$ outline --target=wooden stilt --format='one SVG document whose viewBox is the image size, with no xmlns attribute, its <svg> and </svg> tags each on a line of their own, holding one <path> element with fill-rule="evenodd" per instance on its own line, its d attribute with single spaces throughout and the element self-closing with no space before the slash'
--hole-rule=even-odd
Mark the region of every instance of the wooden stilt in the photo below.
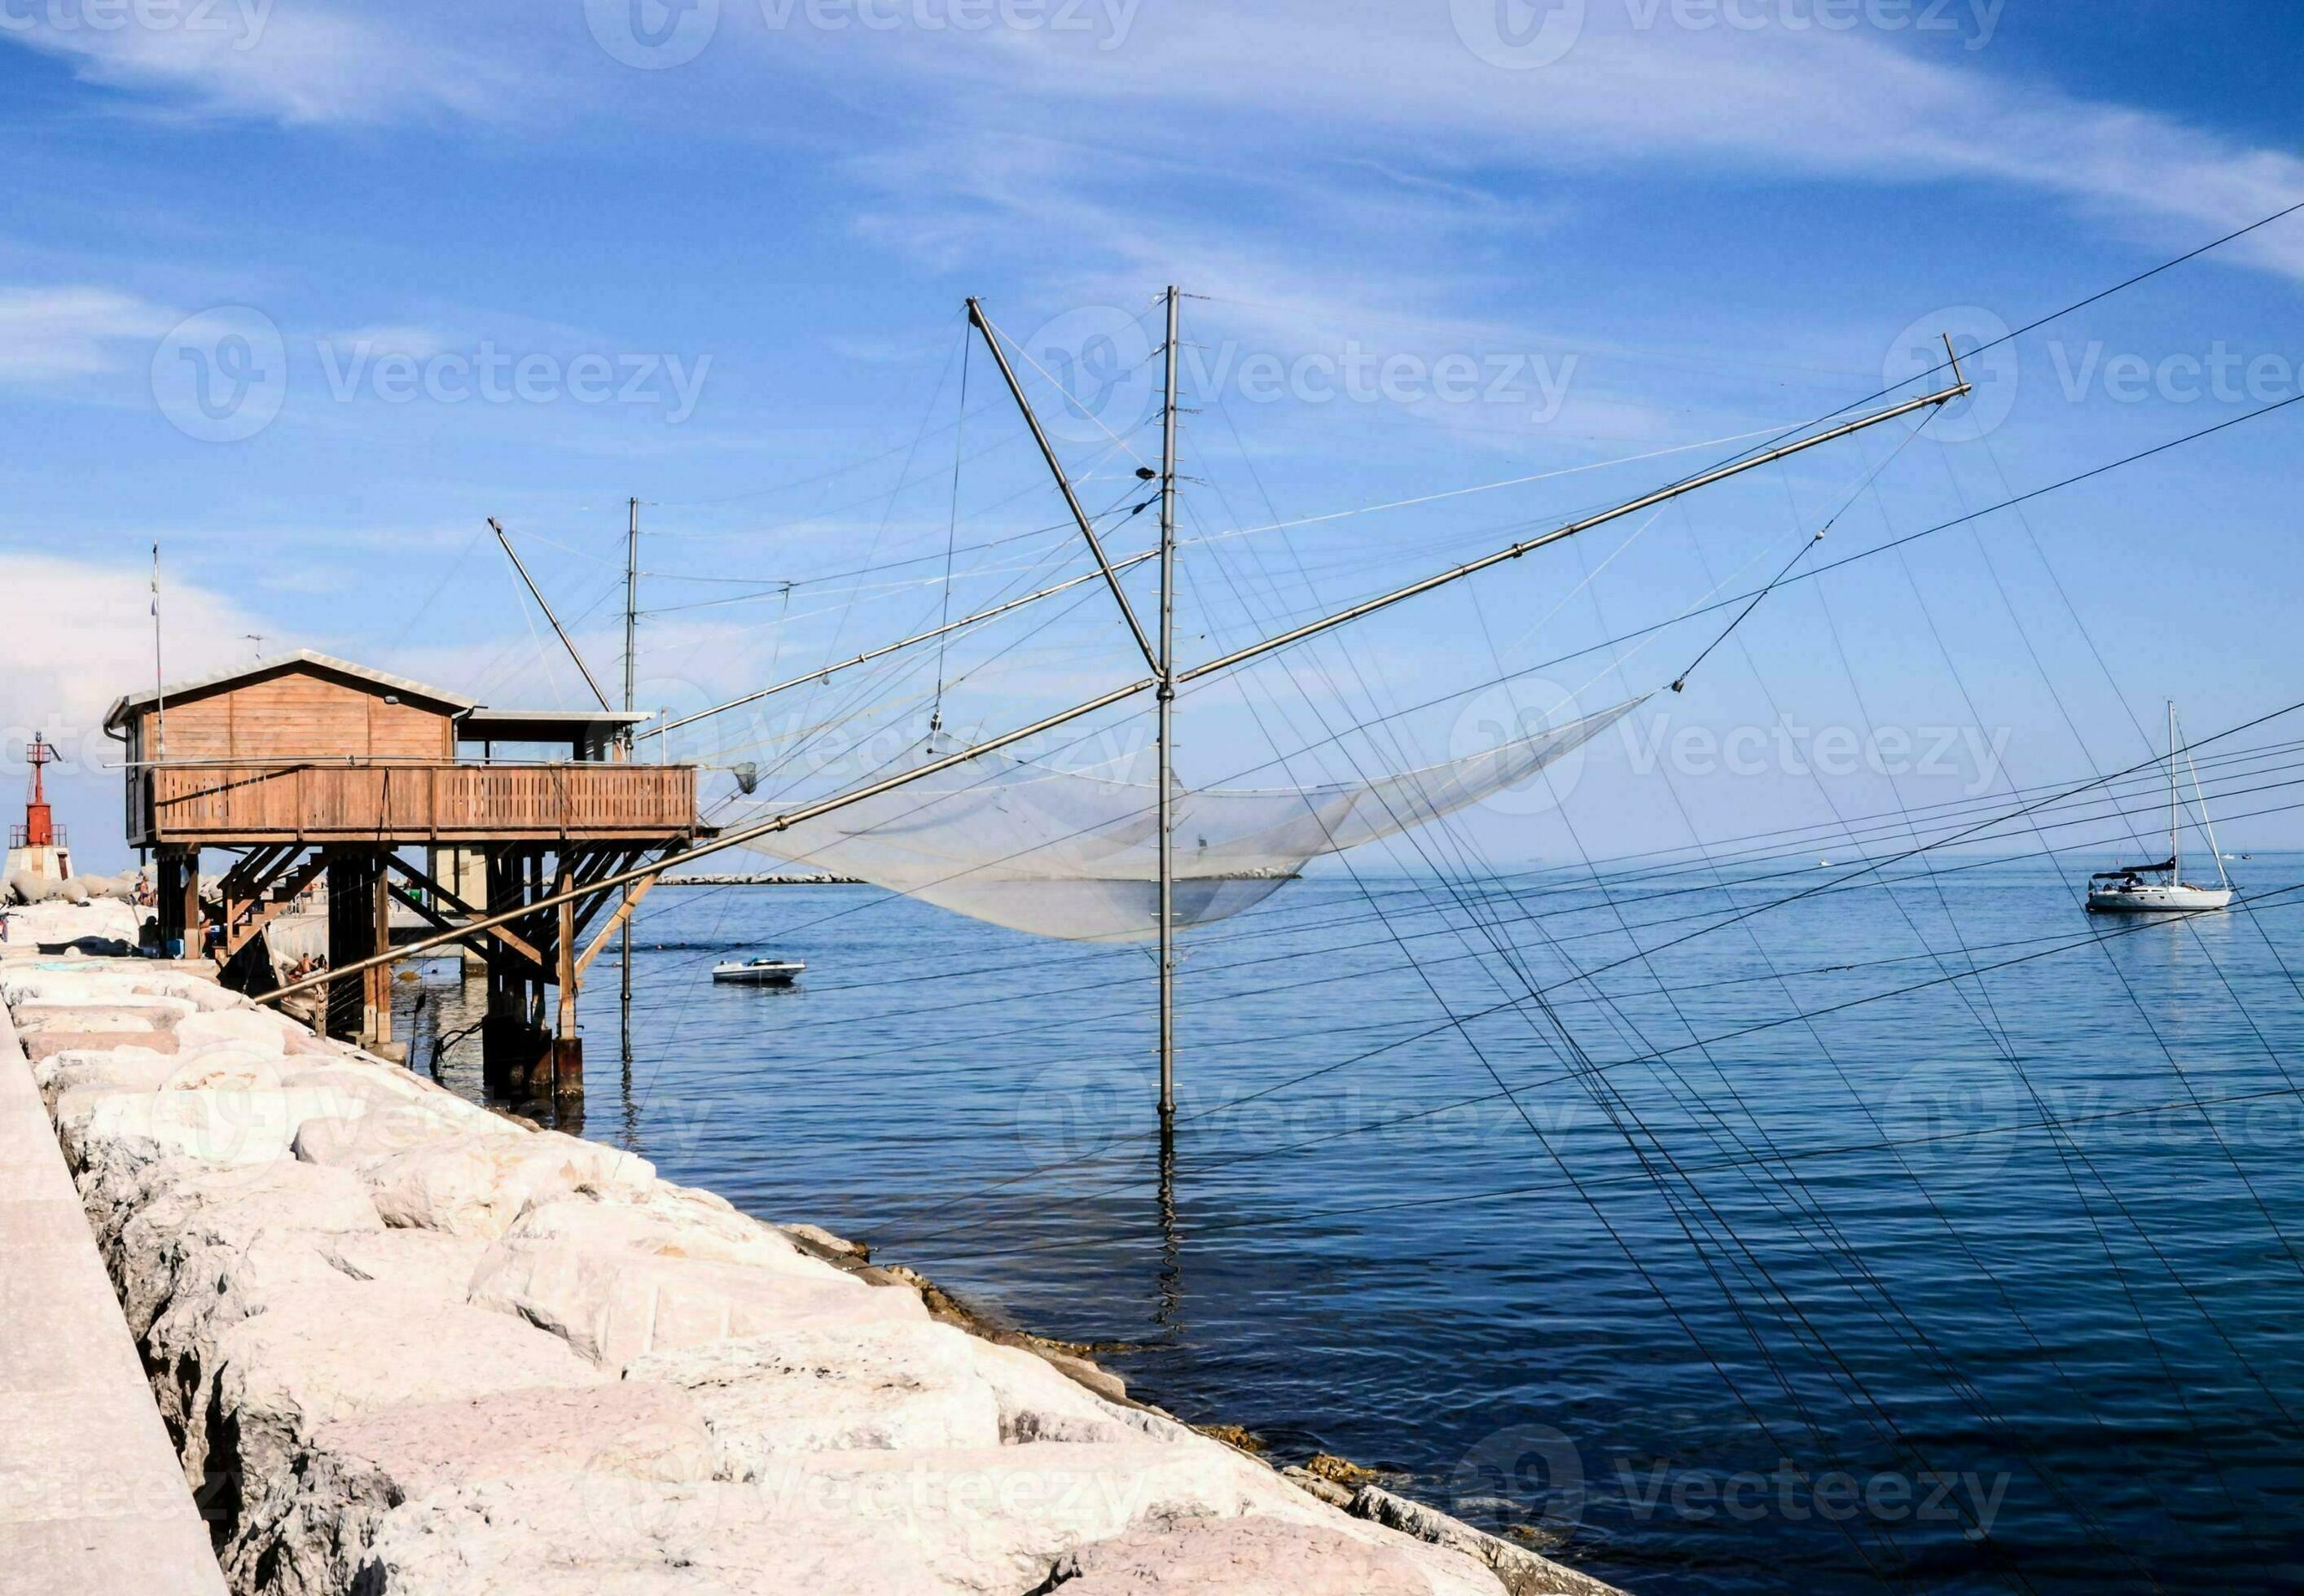
<svg viewBox="0 0 2304 1596">
<path fill-rule="evenodd" d="M 581 1045 L 577 1026 L 577 1000 L 580 980 L 576 967 L 577 916 L 573 899 L 559 903 L 555 946 L 555 975 L 558 994 L 556 1022 L 552 1048 L 552 1089 L 555 1097 L 580 1097 L 584 1091 Z M 573 883 L 575 871 L 568 854 L 563 853 L 555 891 L 565 893 Z"/>
</svg>

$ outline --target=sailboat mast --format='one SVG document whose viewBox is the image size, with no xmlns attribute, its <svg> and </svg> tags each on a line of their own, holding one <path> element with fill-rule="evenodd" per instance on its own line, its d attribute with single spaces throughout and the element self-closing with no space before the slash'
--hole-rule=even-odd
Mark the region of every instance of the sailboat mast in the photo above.
<svg viewBox="0 0 2304 1596">
<path fill-rule="evenodd" d="M 1160 521 L 1160 597 L 1157 704 L 1158 939 L 1160 1111 L 1165 1124 L 1173 1115 L 1173 991 L 1174 987 L 1173 714 L 1176 688 L 1173 649 L 1177 383 L 1179 323 L 1179 291 L 1172 284 L 1165 294 L 1166 313 Z"/>
<path fill-rule="evenodd" d="M 2175 706 L 2172 699 L 2167 701 L 2169 762 L 2169 827 L 2172 888 L 2181 883 L 2177 766 L 2177 721 Z"/>
</svg>

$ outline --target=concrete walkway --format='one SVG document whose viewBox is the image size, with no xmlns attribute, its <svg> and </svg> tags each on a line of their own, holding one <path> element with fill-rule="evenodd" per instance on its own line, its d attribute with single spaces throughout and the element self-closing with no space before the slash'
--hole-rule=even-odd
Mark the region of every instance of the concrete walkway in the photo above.
<svg viewBox="0 0 2304 1596">
<path fill-rule="evenodd" d="M 225 1590 L 206 1532 L 162 1422 L 6 1009 L 0 1005 L 0 1587 L 14 1596 L 88 1596 L 113 1592 L 147 1596 L 223 1596 Z"/>
</svg>

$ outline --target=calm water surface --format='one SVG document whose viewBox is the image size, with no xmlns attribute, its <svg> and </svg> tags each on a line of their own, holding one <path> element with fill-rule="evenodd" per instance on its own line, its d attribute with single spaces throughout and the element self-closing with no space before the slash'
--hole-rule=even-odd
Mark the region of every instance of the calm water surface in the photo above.
<svg viewBox="0 0 2304 1596">
<path fill-rule="evenodd" d="M 1431 879 L 1309 879 L 1188 945 L 1173 1156 L 1156 1134 L 1149 956 L 1034 941 L 862 888 L 664 889 L 640 919 L 630 1068 L 621 1068 L 613 959 L 582 998 L 590 1092 L 582 1128 L 767 1218 L 818 1221 L 1039 1332 L 1098 1344 L 1139 1394 L 1195 1421 L 1243 1423 L 1287 1461 L 1323 1449 L 1398 1473 L 1393 1483 L 1644 1593 L 1867 1589 L 2278 1589 L 2304 1583 L 2299 1308 L 2304 1305 L 2304 1116 L 2291 1088 L 2304 1036 L 2304 895 L 2182 925 L 2090 922 L 2054 866 L 1950 858 L 1890 890 L 1827 891 L 1640 957 L 1622 927 L 1649 949 L 1841 873 L 1819 868 L 1736 884 L 1682 873 L 1599 891 L 1555 872 L 1470 890 Z M 771 950 L 810 964 L 790 992 L 714 986 L 716 958 Z M 427 966 L 417 1030 L 457 1029 L 480 992 Z M 2261 856 L 2234 870 L 2257 893 L 2304 882 L 2304 857 Z M 443 1078 L 478 1092 L 477 1045 L 451 1050 Z"/>
</svg>

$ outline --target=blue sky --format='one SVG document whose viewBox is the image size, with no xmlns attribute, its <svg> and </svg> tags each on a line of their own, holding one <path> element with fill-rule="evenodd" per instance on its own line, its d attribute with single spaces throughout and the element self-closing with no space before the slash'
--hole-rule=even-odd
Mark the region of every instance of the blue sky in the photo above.
<svg viewBox="0 0 2304 1596">
<path fill-rule="evenodd" d="M 0 0 L 7 202 L 0 228 L 0 556 L 7 570 L 6 738 L 48 729 L 75 761 L 59 796 L 92 864 L 112 863 L 117 790 L 95 722 L 151 669 L 145 562 L 163 544 L 169 675 L 309 644 L 505 702 L 582 702 L 483 529 L 502 517 L 605 674 L 614 675 L 626 498 L 644 501 L 642 705 L 689 708 L 944 614 L 944 553 L 957 545 L 952 613 L 1083 569 L 1028 443 L 961 320 L 970 293 L 1042 367 L 1025 374 L 1093 508 L 1125 503 L 1148 422 L 1155 293 L 1187 289 L 1185 656 L 1211 652 L 1616 498 L 1903 378 L 1936 331 L 1988 338 L 2304 197 L 2291 83 L 2298 24 L 2276 7 L 1861 0 L 1465 0 L 1446 4 L 720 0 L 670 13 L 652 0 L 358 7 L 330 0 Z M 2144 751 L 2096 655 L 2148 727 L 2172 693 L 2203 733 L 2291 696 L 2295 410 L 1774 597 L 1694 683 L 1594 749 L 1571 797 L 1573 837 L 1534 798 L 1472 816 L 1469 834 L 1498 859 L 1619 851 L 1766 827 L 2130 764 Z M 1769 572 L 1843 505 L 1824 549 L 1846 554 L 2300 391 L 2304 215 L 2022 338 L 1984 365 L 1978 410 L 1818 453 L 1526 562 L 1187 699 L 1184 776 L 1274 786 L 1474 752 L 1498 725 L 1658 688 L 1707 640 L 1694 621 L 1613 657 L 1594 646 Z M 1108 605 L 1088 588 L 947 651 L 946 719 L 996 730 L 1123 678 L 1130 655 Z M 886 751 L 924 730 L 938 671 L 935 651 L 678 747 L 723 764 L 828 721 L 814 746 Z M 1056 758 L 1108 760 L 1141 745 L 1141 722 L 1113 722 Z M 1811 745 L 1829 730 L 1876 749 L 1886 773 Z M 2304 827 L 2266 815 L 2237 840 L 2293 844 Z M 1721 745 L 1787 748 L 1729 769 Z M 1144 516 L 1112 533 L 1118 550 L 1146 547 Z"/>
</svg>

